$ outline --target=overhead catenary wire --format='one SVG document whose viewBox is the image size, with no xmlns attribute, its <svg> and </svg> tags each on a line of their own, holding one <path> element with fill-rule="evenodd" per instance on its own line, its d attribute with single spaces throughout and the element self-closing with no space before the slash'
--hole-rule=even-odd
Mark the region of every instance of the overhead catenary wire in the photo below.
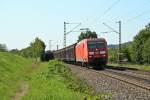
<svg viewBox="0 0 150 100">
<path fill-rule="evenodd" d="M 81 23 L 73 23 L 74 24 L 79 24 L 77 25 L 72 29 L 68 32 L 65 34 L 69 34 L 71 32 L 75 32 L 73 31 L 81 25 Z M 72 24 L 72 23 L 71 23 L 71 24 Z"/>
<path fill-rule="evenodd" d="M 135 16 L 130 18 L 123 22 L 126 23 L 131 22 L 136 19 L 142 17 L 140 16 L 144 16 L 146 14 L 150 12 L 150 8 L 149 10 L 145 10 L 145 11 Z M 140 7 L 136 7 L 135 9 L 129 12 L 125 15 L 122 17 L 126 17 L 125 18 L 134 13 L 140 9 L 142 8 Z M 148 1 L 143 4 L 141 4 L 145 6 L 150 4 L 149 0 L 145 0 Z"/>
<path fill-rule="evenodd" d="M 147 10 L 139 14 L 138 15 L 131 18 L 124 22 L 127 23 L 128 23 L 140 17 L 145 15 L 146 14 L 150 13 L 150 9 L 148 10 Z"/>
<path fill-rule="evenodd" d="M 132 10 L 121 16 L 119 17 L 123 19 L 125 18 L 125 19 L 131 15 L 134 14 L 141 9 L 142 9 L 144 8 L 137 6 L 139 7 L 137 7 Z M 143 2 L 145 3 L 141 4 L 141 6 L 145 5 L 143 6 L 149 6 L 150 4 L 149 0 L 145 0 L 148 2 Z"/>
<path fill-rule="evenodd" d="M 91 26 L 98 21 L 108 12 L 116 5 L 122 0 L 117 0 L 111 4 L 102 14 L 101 16 L 100 16 L 91 23 L 90 26 Z"/>
</svg>

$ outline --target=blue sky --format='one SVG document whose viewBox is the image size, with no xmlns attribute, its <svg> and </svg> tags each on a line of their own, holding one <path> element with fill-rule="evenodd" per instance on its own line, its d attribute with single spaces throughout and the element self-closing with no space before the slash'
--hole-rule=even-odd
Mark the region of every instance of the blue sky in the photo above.
<svg viewBox="0 0 150 100">
<path fill-rule="evenodd" d="M 17 48 L 20 49 L 27 47 L 33 41 L 35 37 L 39 37 L 44 41 L 48 48 L 48 40 L 52 40 L 51 45 L 52 43 L 52 49 L 56 49 L 57 43 L 61 49 L 62 48 L 63 42 L 63 23 L 64 21 L 72 23 L 82 23 L 80 27 L 76 30 L 83 28 L 87 28 L 87 27 L 91 29 L 91 31 L 95 31 L 100 37 L 105 37 L 109 44 L 118 44 L 118 35 L 115 33 L 104 34 L 100 32 L 111 31 L 101 23 L 105 22 L 106 23 L 118 31 L 118 25 L 116 22 L 120 20 L 122 21 L 122 42 L 132 41 L 134 36 L 146 25 L 150 22 L 150 0 L 121 0 L 112 7 L 108 12 L 104 14 L 104 13 L 113 3 L 118 0 L 0 0 L 0 43 L 5 43 L 9 49 Z M 79 32 L 73 32 L 67 35 L 67 46 L 76 42 L 79 34 Z M 67 32 L 75 26 L 73 25 L 67 25 Z"/>
</svg>

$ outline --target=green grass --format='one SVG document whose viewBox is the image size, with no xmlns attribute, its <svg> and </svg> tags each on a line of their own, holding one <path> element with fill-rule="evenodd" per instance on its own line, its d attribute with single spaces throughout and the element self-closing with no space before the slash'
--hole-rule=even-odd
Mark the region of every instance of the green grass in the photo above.
<svg viewBox="0 0 150 100">
<path fill-rule="evenodd" d="M 32 62 L 31 60 L 28 60 L 22 57 L 5 52 L 0 52 L 0 99 L 3 100 L 9 100 L 15 95 L 16 91 L 18 91 L 20 83 L 21 79 L 22 81 L 23 71 L 27 68 L 25 67 L 30 67 L 30 66 Z"/>
<path fill-rule="evenodd" d="M 142 70 L 150 71 L 150 65 L 145 65 L 131 64 L 123 64 L 120 66 L 128 68 L 133 68 L 137 69 Z M 121 65 L 115 64 L 108 64 L 108 65 L 116 67 Z"/>
<path fill-rule="evenodd" d="M 108 99 L 110 99 L 110 96 L 106 94 L 105 96 L 104 94 L 100 95 L 94 96 L 94 92 L 92 88 L 87 85 L 85 81 L 78 79 L 75 75 L 71 73 L 71 71 L 64 63 L 56 61 L 50 61 L 49 64 L 45 63 L 42 63 L 38 69 L 33 73 L 29 76 L 32 76 L 29 83 L 31 88 L 30 88 L 28 92 L 23 98 L 23 100 L 81 100 L 87 98 L 89 99 L 87 100 L 94 100 L 98 99 L 99 100 L 103 100 L 104 97 Z"/>
<path fill-rule="evenodd" d="M 33 60 L 29 59 L 26 59 L 17 55 L 12 54 L 7 52 L 0 52 L 0 100 L 11 100 L 15 98 L 16 93 L 21 92 L 21 87 L 24 83 L 28 85 L 28 89 L 26 89 L 26 94 L 22 97 L 21 95 L 22 100 L 81 100 L 86 98 L 89 100 L 94 100 L 99 99 L 97 100 L 102 100 L 105 98 L 110 99 L 110 97 L 108 94 L 94 95 L 94 90 L 90 87 L 87 84 L 84 80 L 81 80 L 71 73 L 71 71 L 64 63 L 57 61 L 53 60 L 48 63 L 33 63 Z"/>
<path fill-rule="evenodd" d="M 26 96 L 23 97 L 23 100 L 57 100 L 80 100 L 86 96 L 88 96 L 89 95 L 84 92 L 82 93 L 76 88 L 76 90 L 71 89 L 71 88 L 70 82 L 76 82 L 73 80 L 71 81 L 71 78 L 75 78 L 75 77 L 71 75 L 70 70 L 65 67 L 61 62 L 56 61 L 52 61 L 48 64 L 46 63 L 42 63 L 38 69 L 30 76 L 32 76 L 29 83 L 31 88 L 30 89 L 26 95 Z M 81 88 L 78 85 L 77 84 L 76 87 Z M 84 91 L 89 89 L 83 89 Z M 58 63 L 58 67 L 57 65 Z"/>
</svg>

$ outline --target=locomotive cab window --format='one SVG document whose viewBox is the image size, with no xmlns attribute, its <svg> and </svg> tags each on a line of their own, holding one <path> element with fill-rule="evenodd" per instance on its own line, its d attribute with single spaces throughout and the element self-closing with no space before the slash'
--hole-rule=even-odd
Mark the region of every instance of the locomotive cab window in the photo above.
<svg viewBox="0 0 150 100">
<path fill-rule="evenodd" d="M 96 48 L 96 42 L 88 42 L 88 48 L 93 49 L 91 48 Z"/>
<path fill-rule="evenodd" d="M 92 49 L 95 48 L 105 48 L 105 43 L 103 42 L 88 42 L 88 48 Z"/>
<path fill-rule="evenodd" d="M 97 48 L 105 48 L 105 43 L 103 42 L 97 42 L 96 44 Z"/>
</svg>

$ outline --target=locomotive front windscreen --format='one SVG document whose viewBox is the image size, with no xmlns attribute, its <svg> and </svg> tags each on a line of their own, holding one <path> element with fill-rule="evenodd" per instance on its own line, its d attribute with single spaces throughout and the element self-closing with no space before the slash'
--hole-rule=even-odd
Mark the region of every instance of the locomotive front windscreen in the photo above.
<svg viewBox="0 0 150 100">
<path fill-rule="evenodd" d="M 100 48 L 105 48 L 105 43 L 103 42 L 90 41 L 89 43 L 88 41 L 88 47 L 89 49 Z"/>
</svg>

